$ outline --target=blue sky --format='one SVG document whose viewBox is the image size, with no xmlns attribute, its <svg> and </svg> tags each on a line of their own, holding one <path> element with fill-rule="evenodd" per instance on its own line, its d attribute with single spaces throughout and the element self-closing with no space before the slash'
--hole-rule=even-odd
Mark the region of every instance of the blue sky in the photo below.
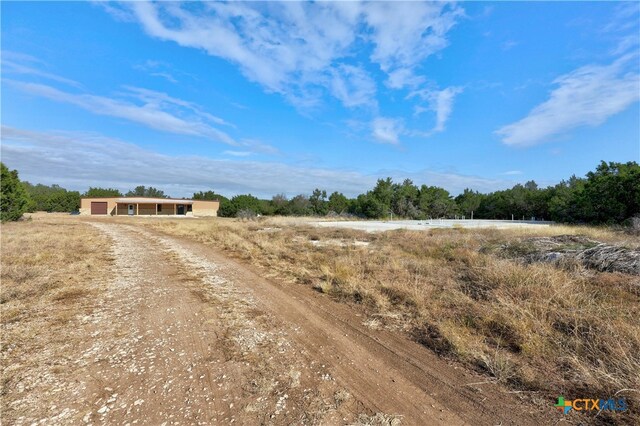
<svg viewBox="0 0 640 426">
<path fill-rule="evenodd" d="M 19 171 L 22 179 L 83 190 L 90 186 L 116 187 L 125 190 L 141 184 L 159 187 L 174 196 L 189 196 L 195 191 L 212 189 L 226 195 L 249 193 L 259 195 L 310 193 L 316 187 L 352 196 L 370 189 L 378 178 L 388 176 L 446 188 L 455 195 L 467 187 L 486 192 L 533 179 L 543 186 L 593 170 L 599 161 L 640 161 L 640 4 L 636 2 L 436 2 L 356 2 L 286 3 L 2 2 L 2 162 Z"/>
</svg>

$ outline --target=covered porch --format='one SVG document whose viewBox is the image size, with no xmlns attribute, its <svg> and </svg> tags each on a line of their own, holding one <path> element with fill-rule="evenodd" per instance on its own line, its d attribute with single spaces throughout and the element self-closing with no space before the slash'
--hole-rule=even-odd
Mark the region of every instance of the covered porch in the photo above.
<svg viewBox="0 0 640 426">
<path fill-rule="evenodd" d="M 142 198 L 122 198 L 116 200 L 115 216 L 159 216 L 192 215 L 193 200 L 176 199 L 150 198 L 140 197 Z"/>
</svg>

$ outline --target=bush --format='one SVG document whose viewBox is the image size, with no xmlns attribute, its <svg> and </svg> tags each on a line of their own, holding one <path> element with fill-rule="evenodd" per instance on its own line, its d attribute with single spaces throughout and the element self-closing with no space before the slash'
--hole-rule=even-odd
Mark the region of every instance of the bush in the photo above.
<svg viewBox="0 0 640 426">
<path fill-rule="evenodd" d="M 29 199 L 18 177 L 18 172 L 15 170 L 11 171 L 2 163 L 0 163 L 1 169 L 0 183 L 1 188 L 0 201 L 0 219 L 2 222 L 11 221 L 15 221 L 21 218 L 27 207 Z"/>
<path fill-rule="evenodd" d="M 236 217 L 241 219 L 245 219 L 252 220 L 256 217 L 256 213 L 252 210 L 248 209 L 241 209 L 236 213 Z"/>
</svg>

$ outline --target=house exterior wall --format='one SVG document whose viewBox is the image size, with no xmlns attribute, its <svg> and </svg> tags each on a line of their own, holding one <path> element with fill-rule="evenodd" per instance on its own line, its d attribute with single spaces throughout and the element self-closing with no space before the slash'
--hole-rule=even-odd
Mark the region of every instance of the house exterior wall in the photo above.
<svg viewBox="0 0 640 426">
<path fill-rule="evenodd" d="M 128 215 L 128 204 L 125 204 L 119 203 L 117 207 L 117 215 L 120 216 L 124 216 Z"/>
<path fill-rule="evenodd" d="M 107 202 L 107 215 L 114 215 L 115 213 L 116 201 L 116 197 L 106 197 L 104 198 L 98 197 L 94 198 L 81 198 L 81 202 L 79 211 L 81 215 L 91 215 L 91 202 Z"/>
<path fill-rule="evenodd" d="M 167 216 L 174 215 L 175 209 L 174 211 L 175 205 L 173 204 L 163 204 L 161 208 L 159 204 L 158 216 Z"/>
<path fill-rule="evenodd" d="M 194 200 L 192 210 L 194 216 L 216 216 L 219 209 L 219 201 L 212 201 Z"/>
<path fill-rule="evenodd" d="M 155 215 L 156 213 L 156 204 L 144 204 L 140 203 L 137 207 L 137 214 L 140 215 Z"/>
<path fill-rule="evenodd" d="M 213 201 L 193 200 L 192 208 L 192 212 L 187 212 L 188 207 L 185 203 L 185 214 L 189 216 L 204 217 L 216 217 L 219 209 L 219 201 Z M 98 197 L 94 198 L 81 198 L 80 211 L 80 215 L 91 215 L 91 202 L 107 202 L 107 215 L 116 215 L 116 200 L 125 198 L 123 197 Z M 156 215 L 156 204 L 152 203 L 138 203 L 137 215 Z M 175 204 L 163 204 L 161 211 L 158 211 L 158 216 L 169 216 L 174 215 L 174 208 Z M 128 203 L 117 203 L 117 216 L 128 216 Z M 134 213 L 135 211 L 135 202 L 134 205 Z"/>
</svg>

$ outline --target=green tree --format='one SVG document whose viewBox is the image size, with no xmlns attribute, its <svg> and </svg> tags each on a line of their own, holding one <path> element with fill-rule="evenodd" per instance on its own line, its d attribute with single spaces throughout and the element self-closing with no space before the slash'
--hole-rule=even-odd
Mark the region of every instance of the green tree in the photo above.
<svg viewBox="0 0 640 426">
<path fill-rule="evenodd" d="M 313 214 L 323 216 L 328 213 L 327 198 L 327 194 L 325 190 L 315 189 L 312 194 L 309 198 L 309 202 L 311 210 Z"/>
<path fill-rule="evenodd" d="M 398 216 L 413 219 L 417 219 L 421 217 L 421 213 L 418 207 L 418 198 L 419 190 L 410 179 L 405 179 L 402 184 L 393 184 L 392 211 Z"/>
<path fill-rule="evenodd" d="M 161 190 L 157 189 L 153 187 L 137 186 L 134 190 L 130 190 L 126 195 L 128 197 L 144 197 L 165 198 L 170 198 Z"/>
<path fill-rule="evenodd" d="M 63 190 L 51 193 L 48 201 L 48 205 L 46 211 L 51 212 L 69 212 L 78 211 L 80 204 L 80 193 L 77 191 L 71 191 Z"/>
<path fill-rule="evenodd" d="M 585 209 L 583 193 L 584 189 L 585 179 L 577 178 L 574 174 L 569 180 L 561 182 L 548 190 L 547 208 L 549 212 L 549 216 L 553 221 L 570 223 L 584 221 Z"/>
<path fill-rule="evenodd" d="M 289 203 L 289 211 L 291 215 L 300 216 L 308 216 L 313 214 L 313 210 L 309 198 L 305 195 L 301 194 L 292 198 Z"/>
<path fill-rule="evenodd" d="M 394 193 L 393 183 L 391 178 L 387 177 L 386 179 L 379 179 L 376 185 L 372 191 L 371 191 L 370 195 L 384 212 L 385 215 L 392 210 L 392 204 Z"/>
<path fill-rule="evenodd" d="M 78 211 L 80 204 L 80 193 L 77 191 L 68 191 L 56 184 L 49 186 L 41 184 L 32 185 L 28 182 L 24 182 L 23 186 L 30 198 L 27 211 L 67 212 Z"/>
<path fill-rule="evenodd" d="M 122 192 L 117 189 L 112 188 L 108 188 L 90 187 L 83 195 L 83 197 L 122 197 Z"/>
<path fill-rule="evenodd" d="M 28 195 L 20 181 L 16 170 L 10 170 L 2 163 L 0 163 L 0 215 L 1 222 L 11 221 L 15 221 L 21 218 L 27 207 L 29 200 Z"/>
<path fill-rule="evenodd" d="M 341 214 L 347 211 L 349 207 L 349 201 L 347 197 L 337 191 L 332 193 L 329 197 L 327 206 L 329 211 L 339 214 Z"/>
<path fill-rule="evenodd" d="M 419 192 L 418 199 L 420 209 L 426 217 L 436 218 L 451 217 L 457 214 L 457 205 L 450 195 L 448 191 L 438 187 L 422 185 Z"/>
<path fill-rule="evenodd" d="M 463 192 L 462 194 L 458 195 L 455 199 L 459 212 L 467 218 L 471 218 L 473 211 L 477 218 L 477 212 L 484 197 L 484 195 L 472 190 L 467 188 Z"/>
<path fill-rule="evenodd" d="M 263 214 L 261 206 L 263 205 L 260 200 L 250 194 L 245 195 L 238 195 L 233 197 L 226 203 L 221 204 L 219 211 L 220 216 L 227 217 L 236 217 L 240 211 L 251 212 L 255 214 Z"/>
<path fill-rule="evenodd" d="M 277 194 L 272 197 L 271 204 L 273 214 L 278 215 L 285 215 L 285 216 L 290 214 L 289 205 L 289 200 L 285 194 Z"/>
<path fill-rule="evenodd" d="M 228 198 L 216 193 L 210 190 L 205 192 L 201 191 L 193 194 L 193 195 L 192 199 L 197 200 L 216 201 L 216 200 L 221 202 L 229 200 L 228 199 Z"/>
<path fill-rule="evenodd" d="M 586 207 L 584 219 L 589 222 L 602 223 L 620 223 L 640 213 L 640 165 L 635 162 L 620 163 L 612 162 L 607 163 L 602 161 L 595 171 L 587 173 L 587 178 L 585 183 L 581 201 Z"/>
<path fill-rule="evenodd" d="M 352 213 L 362 217 L 377 219 L 385 217 L 389 211 L 376 197 L 372 196 L 371 191 L 366 194 L 360 194 L 353 203 L 352 209 Z"/>
</svg>

